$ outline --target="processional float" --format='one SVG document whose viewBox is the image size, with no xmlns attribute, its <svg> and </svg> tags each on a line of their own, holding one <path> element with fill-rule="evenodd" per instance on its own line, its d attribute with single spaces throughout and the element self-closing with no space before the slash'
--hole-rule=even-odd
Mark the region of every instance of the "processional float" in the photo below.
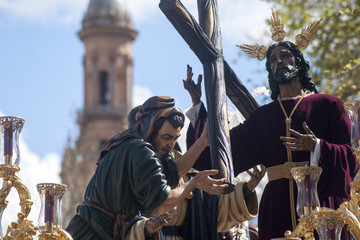
<svg viewBox="0 0 360 240">
<path fill-rule="evenodd" d="M 37 226 L 34 226 L 33 222 L 27 219 L 33 203 L 29 190 L 17 175 L 20 170 L 20 160 L 19 136 L 25 121 L 18 117 L 5 116 L 0 118 L 0 176 L 3 180 L 3 185 L 0 191 L 0 239 L 9 240 L 30 240 L 38 234 L 38 239 L 43 240 L 53 240 L 57 239 L 66 240 L 72 240 L 72 237 L 61 227 L 61 212 L 60 205 L 62 197 L 68 187 L 64 184 L 46 183 L 41 183 L 36 185 L 41 199 L 41 208 Z M 4 236 L 1 226 L 1 220 L 8 203 L 7 198 L 10 192 L 14 187 L 17 192 L 20 200 L 19 204 L 21 208 L 20 213 L 16 214 L 18 218 L 17 222 L 12 222 L 7 228 L 6 234 Z"/>
<path fill-rule="evenodd" d="M 317 191 L 317 184 L 322 171 L 320 167 L 305 166 L 301 167 L 292 168 L 291 173 L 295 180 L 298 188 L 297 207 L 297 211 L 299 218 L 299 223 L 293 231 L 286 231 L 284 234 L 285 238 L 277 238 L 280 239 L 296 239 L 315 240 L 314 235 L 316 229 L 320 240 L 340 240 L 341 233 L 344 226 L 347 225 L 347 229 L 354 235 L 356 239 L 360 239 L 360 172 L 359 170 L 350 185 L 350 200 L 343 202 L 337 210 L 333 209 L 321 207 Z M 360 164 L 360 101 L 351 101 L 345 103 L 345 108 L 351 120 L 351 143 L 356 159 Z"/>
</svg>

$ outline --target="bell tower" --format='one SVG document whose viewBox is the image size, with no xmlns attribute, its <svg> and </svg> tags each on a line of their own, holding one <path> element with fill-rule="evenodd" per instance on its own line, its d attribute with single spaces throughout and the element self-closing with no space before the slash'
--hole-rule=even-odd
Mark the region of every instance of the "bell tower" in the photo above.
<svg viewBox="0 0 360 240">
<path fill-rule="evenodd" d="M 82 22 L 82 29 L 77 33 L 85 47 L 85 53 L 83 57 L 84 79 L 84 106 L 78 117 L 78 123 L 80 127 L 80 133 L 74 149 L 66 148 L 61 174 L 62 182 L 68 185 L 69 189 L 63 201 L 63 215 L 65 224 L 75 213 L 76 205 L 82 202 L 86 187 L 96 168 L 96 162 L 102 145 L 114 135 L 126 129 L 126 123 L 127 115 L 131 109 L 132 89 L 132 72 L 133 68 L 132 49 L 132 44 L 138 34 L 133 28 L 132 21 L 128 13 L 124 0 L 90 0 L 88 7 Z"/>
<path fill-rule="evenodd" d="M 118 0 L 91 0 L 89 4 L 88 9 L 82 23 L 82 30 L 77 33 L 79 37 L 85 45 L 85 54 L 83 59 L 84 73 L 84 108 L 78 119 L 81 130 L 80 136 L 77 143 L 79 149 L 83 152 L 91 153 L 92 159 L 94 152 L 98 152 L 103 143 L 115 134 L 126 128 L 126 119 L 127 113 L 131 110 L 132 86 L 132 67 L 133 67 L 131 50 L 132 44 L 138 33 L 132 29 L 132 23 L 124 3 L 122 6 Z"/>
</svg>

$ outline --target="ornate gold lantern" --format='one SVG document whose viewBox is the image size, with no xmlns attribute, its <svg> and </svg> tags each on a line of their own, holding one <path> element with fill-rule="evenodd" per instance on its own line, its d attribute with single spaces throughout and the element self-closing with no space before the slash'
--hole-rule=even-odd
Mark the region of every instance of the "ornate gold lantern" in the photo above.
<svg viewBox="0 0 360 240">
<path fill-rule="evenodd" d="M 52 184 L 39 184 L 38 186 L 39 192 L 43 193 L 43 185 L 46 193 L 49 197 L 47 199 L 50 208 L 55 210 L 50 212 L 46 211 L 52 219 L 48 225 L 50 227 L 42 227 L 41 223 L 38 228 L 34 227 L 33 222 L 27 219 L 33 203 L 30 193 L 28 189 L 17 175 L 20 170 L 20 161 L 19 136 L 25 121 L 21 118 L 17 117 L 5 116 L 0 118 L 0 131 L 1 135 L 0 140 L 0 176 L 3 180 L 3 185 L 0 191 L 0 239 L 11 240 L 31 240 L 38 230 L 41 229 L 40 232 L 39 239 L 46 240 L 53 240 L 57 239 L 72 240 L 71 236 L 67 232 L 63 230 L 61 226 L 60 209 L 60 200 L 66 189 L 66 185 Z M 19 196 L 20 200 L 21 212 L 19 213 L 17 222 L 13 222 L 8 226 L 6 234 L 4 236 L 1 226 L 2 215 L 7 206 L 8 201 L 6 199 L 12 188 L 15 188 Z M 50 188 L 54 190 L 46 192 L 46 190 Z"/>
</svg>

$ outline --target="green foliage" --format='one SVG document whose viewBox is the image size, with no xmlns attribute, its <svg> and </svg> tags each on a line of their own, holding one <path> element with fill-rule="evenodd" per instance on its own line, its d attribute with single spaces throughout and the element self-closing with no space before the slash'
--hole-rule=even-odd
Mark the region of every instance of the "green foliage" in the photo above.
<svg viewBox="0 0 360 240">
<path fill-rule="evenodd" d="M 295 36 L 300 33 L 302 28 L 309 25 L 314 21 L 322 19 L 319 29 L 314 39 L 307 48 L 302 50 L 306 59 L 310 60 L 311 68 L 311 75 L 320 92 L 332 94 L 337 96 L 345 101 L 356 98 L 360 96 L 360 0 L 269 0 L 265 1 L 274 3 L 274 9 L 284 24 L 288 35 L 285 40 L 295 41 Z M 271 12 L 269 9 L 269 19 Z"/>
</svg>

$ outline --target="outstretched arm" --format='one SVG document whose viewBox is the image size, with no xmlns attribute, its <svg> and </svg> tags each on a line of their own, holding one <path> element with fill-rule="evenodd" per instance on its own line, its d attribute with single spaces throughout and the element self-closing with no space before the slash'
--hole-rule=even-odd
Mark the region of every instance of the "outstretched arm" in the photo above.
<svg viewBox="0 0 360 240">
<path fill-rule="evenodd" d="M 204 130 L 199 138 L 182 157 L 179 158 L 175 163 L 177 167 L 178 171 L 179 178 L 183 177 L 193 166 L 195 162 L 206 147 L 209 146 L 208 129 L 208 123 L 206 122 L 204 129 Z"/>
<path fill-rule="evenodd" d="M 209 176 L 218 174 L 218 170 L 205 170 L 198 173 L 186 183 L 172 190 L 171 191 L 167 198 L 159 207 L 156 211 L 158 214 L 162 214 L 170 210 L 176 206 L 181 202 L 196 188 L 198 188 L 210 194 L 215 194 L 219 195 L 229 186 L 225 183 L 225 179 L 214 179 Z"/>
</svg>

